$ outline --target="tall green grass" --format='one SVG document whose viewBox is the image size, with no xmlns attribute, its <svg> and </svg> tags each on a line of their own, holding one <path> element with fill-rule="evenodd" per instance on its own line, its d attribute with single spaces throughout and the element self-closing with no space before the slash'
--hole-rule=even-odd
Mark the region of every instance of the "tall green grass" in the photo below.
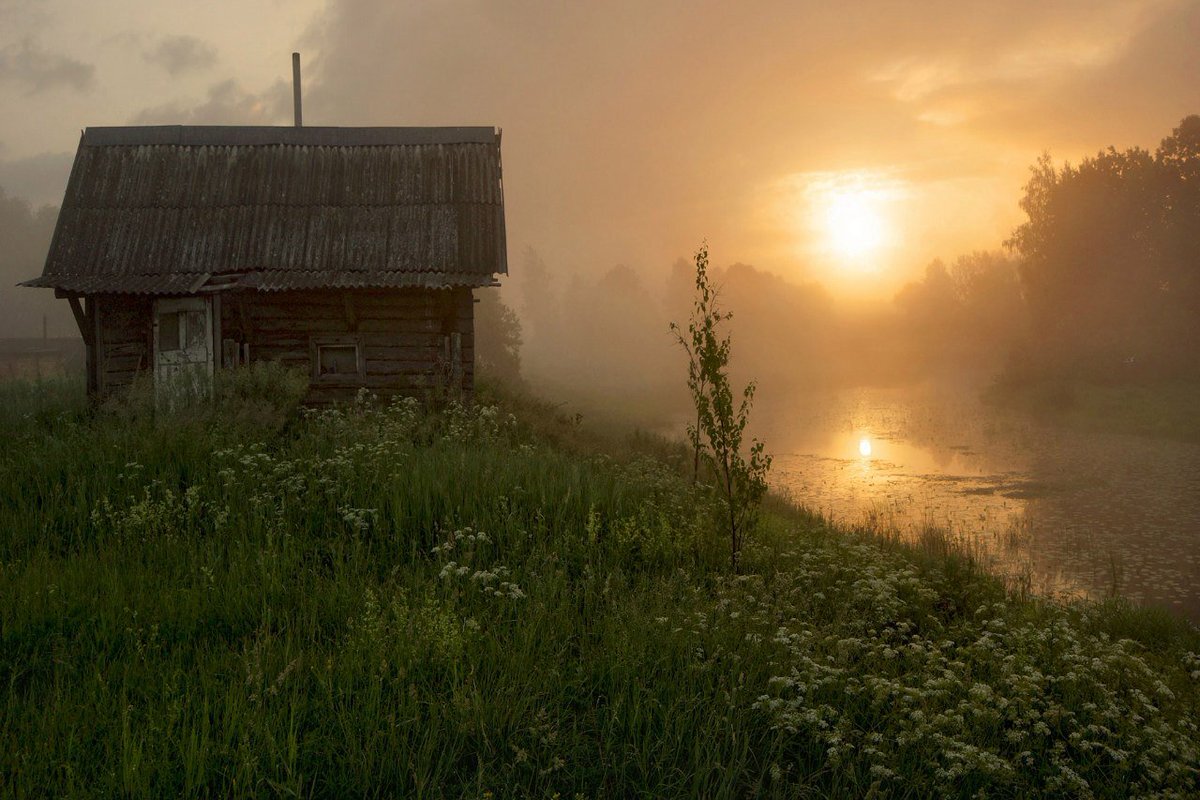
<svg viewBox="0 0 1200 800">
<path fill-rule="evenodd" d="M 0 492 L 0 794 L 15 796 L 735 797 L 740 796 L 1189 796 L 1197 787 L 1200 637 L 1183 623 L 1118 604 L 1063 607 L 1008 598 L 1001 584 L 950 553 L 921 552 L 835 529 L 788 504 L 773 500 L 733 579 L 706 494 L 679 476 L 680 450 L 651 437 L 596 436 L 542 403 L 485 391 L 476 407 L 428 412 L 414 401 L 361 401 L 326 411 L 299 408 L 302 385 L 267 366 L 228 381 L 213 405 L 158 414 L 147 396 L 89 411 L 76 387 L 3 387 Z"/>
</svg>

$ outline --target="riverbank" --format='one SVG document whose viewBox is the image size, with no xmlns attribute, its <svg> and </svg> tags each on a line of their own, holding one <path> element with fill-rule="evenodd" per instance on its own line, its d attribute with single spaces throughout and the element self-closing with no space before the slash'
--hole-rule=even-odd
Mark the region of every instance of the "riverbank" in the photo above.
<svg viewBox="0 0 1200 800">
<path fill-rule="evenodd" d="M 68 387 L 53 396 L 7 387 L 1 390 L 0 520 L 0 793 L 12 795 L 238 795 L 493 797 L 944 796 L 1188 796 L 1200 778 L 1200 633 L 1171 616 L 1121 603 L 1063 606 L 1012 594 L 979 566 L 932 539 L 911 547 L 837 528 L 774 497 L 744 557 L 745 575 L 732 577 L 704 495 L 681 476 L 687 454 L 660 438 L 591 432 L 570 414 L 527 398 L 483 392 L 475 409 L 428 415 L 409 402 L 302 413 L 275 389 L 281 376 L 262 371 L 223 388 L 219 408 L 156 421 L 126 405 L 90 415 Z"/>
</svg>

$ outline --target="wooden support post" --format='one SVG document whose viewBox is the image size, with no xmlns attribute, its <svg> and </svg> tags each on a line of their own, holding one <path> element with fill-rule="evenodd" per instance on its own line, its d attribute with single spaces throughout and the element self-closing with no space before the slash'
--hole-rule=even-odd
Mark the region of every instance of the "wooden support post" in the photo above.
<svg viewBox="0 0 1200 800">
<path fill-rule="evenodd" d="M 241 337 L 243 342 L 248 343 L 251 335 L 251 321 L 244 294 L 238 293 L 236 296 L 236 301 L 239 320 L 241 328 Z"/>
<path fill-rule="evenodd" d="M 88 319 L 87 315 L 81 305 L 78 295 L 69 295 L 67 298 L 76 322 L 85 345 L 91 346 L 93 331 Z"/>
<path fill-rule="evenodd" d="M 343 300 L 345 317 L 349 332 L 357 332 L 358 328 L 358 319 L 352 295 L 350 292 L 343 292 L 342 296 Z"/>
<path fill-rule="evenodd" d="M 103 379 L 104 371 L 104 353 L 102 327 L 100 317 L 101 311 L 97 296 L 93 295 L 88 300 L 88 310 L 91 321 L 93 344 L 92 348 L 95 373 L 95 391 L 97 396 L 102 396 L 104 391 L 104 383 Z"/>
<path fill-rule="evenodd" d="M 221 354 L 223 367 L 227 369 L 237 368 L 240 364 L 241 347 L 238 342 L 232 339 L 225 339 L 222 341 Z"/>
<path fill-rule="evenodd" d="M 223 358 L 222 310 L 222 300 L 220 292 L 215 292 L 212 297 L 211 304 L 212 330 L 211 347 L 214 369 L 221 369 L 223 365 Z"/>
<path fill-rule="evenodd" d="M 462 358 L 462 334 L 456 331 L 450 334 L 451 381 L 454 392 L 460 397 L 464 389 L 464 374 Z"/>
<path fill-rule="evenodd" d="M 56 290 L 56 297 L 65 297 L 68 301 L 84 344 L 86 357 L 85 364 L 87 391 L 89 397 L 95 398 L 101 390 L 100 380 L 101 364 L 99 351 L 100 339 L 96 297 L 84 297 L 82 301 L 79 295 Z"/>
</svg>

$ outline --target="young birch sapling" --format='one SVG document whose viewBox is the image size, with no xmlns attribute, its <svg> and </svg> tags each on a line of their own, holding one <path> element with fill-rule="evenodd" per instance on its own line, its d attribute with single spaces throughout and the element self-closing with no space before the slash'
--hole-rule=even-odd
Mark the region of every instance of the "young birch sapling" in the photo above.
<svg viewBox="0 0 1200 800">
<path fill-rule="evenodd" d="M 686 335 L 678 324 L 671 323 L 671 330 L 689 358 L 688 384 L 696 412 L 695 424 L 688 424 L 688 436 L 694 452 L 693 480 L 698 481 L 701 462 L 708 468 L 729 534 L 731 570 L 736 573 L 745 536 L 757 523 L 760 505 L 767 488 L 766 479 L 772 458 L 764 452 L 764 444 L 753 438 L 746 458 L 742 452 L 743 439 L 756 386 L 752 380 L 742 391 L 740 402 L 736 403 L 728 374 L 730 336 L 720 334 L 719 326 L 732 318 L 732 313 L 719 310 L 717 293 L 708 276 L 708 247 L 704 243 L 696 254 L 695 300 Z"/>
</svg>

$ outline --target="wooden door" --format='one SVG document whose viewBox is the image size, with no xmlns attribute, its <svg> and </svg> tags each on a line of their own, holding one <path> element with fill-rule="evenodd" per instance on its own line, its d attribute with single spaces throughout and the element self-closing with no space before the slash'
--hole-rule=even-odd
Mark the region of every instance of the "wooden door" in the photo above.
<svg viewBox="0 0 1200 800">
<path fill-rule="evenodd" d="M 210 394 L 214 365 L 214 354 L 211 300 L 207 297 L 157 299 L 154 304 L 154 361 L 156 394 L 160 402 L 172 404 L 176 401 L 199 397 L 206 397 Z"/>
</svg>

